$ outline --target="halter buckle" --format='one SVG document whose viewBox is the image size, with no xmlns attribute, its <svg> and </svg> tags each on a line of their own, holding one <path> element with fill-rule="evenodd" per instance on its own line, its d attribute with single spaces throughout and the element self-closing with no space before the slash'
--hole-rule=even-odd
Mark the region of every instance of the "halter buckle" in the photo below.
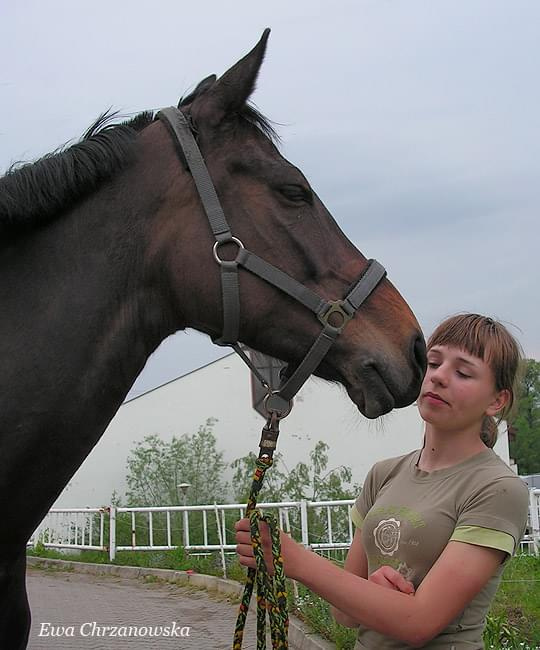
<svg viewBox="0 0 540 650">
<path fill-rule="evenodd" d="M 323 325 L 332 327 L 340 333 L 346 325 L 354 316 L 354 311 L 350 311 L 350 304 L 343 300 L 338 300 L 336 301 L 327 301 L 325 310 L 317 315 L 318 319 Z M 336 325 L 329 320 L 335 314 L 342 319 L 341 323 Z"/>
</svg>

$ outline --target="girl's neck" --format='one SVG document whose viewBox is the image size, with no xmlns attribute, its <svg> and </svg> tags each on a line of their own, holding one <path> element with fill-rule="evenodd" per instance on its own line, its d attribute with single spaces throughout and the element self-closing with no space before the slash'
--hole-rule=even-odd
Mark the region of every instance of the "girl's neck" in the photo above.
<svg viewBox="0 0 540 650">
<path fill-rule="evenodd" d="M 426 422 L 424 445 L 418 463 L 419 469 L 428 472 L 453 466 L 487 449 L 485 445 L 480 438 L 480 432 L 473 429 L 459 432 L 453 431 L 440 431 Z"/>
</svg>

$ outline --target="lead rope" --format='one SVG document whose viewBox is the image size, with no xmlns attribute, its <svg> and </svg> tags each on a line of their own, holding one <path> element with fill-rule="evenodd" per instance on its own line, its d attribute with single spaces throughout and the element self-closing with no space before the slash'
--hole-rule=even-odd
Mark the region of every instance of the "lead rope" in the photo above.
<svg viewBox="0 0 540 650">
<path fill-rule="evenodd" d="M 263 515 L 256 507 L 257 500 L 266 472 L 273 464 L 273 453 L 276 447 L 279 434 L 279 415 L 273 411 L 262 431 L 259 456 L 257 460 L 246 511 L 246 516 L 250 519 L 251 539 L 257 568 L 249 568 L 235 628 L 233 643 L 233 650 L 241 650 L 245 625 L 255 583 L 257 587 L 257 650 L 266 650 L 266 614 L 268 614 L 273 649 L 288 649 L 288 628 L 289 622 L 286 583 L 281 553 L 280 534 L 278 523 L 274 515 L 270 514 Z M 265 560 L 259 524 L 262 521 L 268 524 L 271 538 L 274 575 L 270 575 Z"/>
</svg>

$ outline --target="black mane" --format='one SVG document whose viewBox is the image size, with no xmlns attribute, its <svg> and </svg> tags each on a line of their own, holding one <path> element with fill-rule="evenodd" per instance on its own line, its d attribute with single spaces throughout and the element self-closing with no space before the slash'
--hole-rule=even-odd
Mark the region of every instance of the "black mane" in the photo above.
<svg viewBox="0 0 540 650">
<path fill-rule="evenodd" d="M 115 124 L 111 123 L 117 113 L 106 112 L 88 129 L 79 142 L 66 149 L 50 153 L 33 163 L 27 163 L 21 166 L 13 165 L 0 180 L 0 237 L 5 238 L 10 234 L 17 235 L 48 223 L 95 190 L 101 182 L 111 177 L 133 159 L 136 134 L 150 124 L 156 116 L 151 112 L 143 112 L 126 122 Z M 274 142 L 279 142 L 279 138 L 272 124 L 252 104 L 245 104 L 237 116 L 240 123 L 252 125 Z M 179 107 L 190 103 L 197 94 L 193 93 L 180 100 Z"/>
<path fill-rule="evenodd" d="M 244 105 L 240 114 L 240 118 L 246 122 L 253 125 L 267 137 L 276 144 L 280 144 L 280 138 L 274 127 L 272 122 L 267 118 L 251 103 L 248 103 Z"/>
<path fill-rule="evenodd" d="M 25 231 L 48 222 L 96 189 L 98 185 L 132 160 L 136 134 L 151 122 L 155 116 L 150 112 L 141 113 L 129 121 L 118 124 L 111 124 L 111 120 L 117 115 L 106 112 L 95 121 L 82 137 L 81 141 L 64 150 L 52 152 L 33 163 L 28 163 L 21 166 L 12 166 L 0 180 L 0 236 Z"/>
</svg>

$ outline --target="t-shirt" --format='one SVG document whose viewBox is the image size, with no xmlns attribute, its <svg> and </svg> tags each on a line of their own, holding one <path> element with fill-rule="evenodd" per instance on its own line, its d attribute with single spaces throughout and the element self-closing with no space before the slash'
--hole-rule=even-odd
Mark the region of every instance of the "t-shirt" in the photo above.
<svg viewBox="0 0 540 650">
<path fill-rule="evenodd" d="M 417 588 L 449 542 L 453 540 L 499 549 L 511 556 L 519 544 L 525 530 L 528 508 L 528 490 L 526 485 L 498 456 L 492 449 L 487 449 L 449 468 L 425 472 L 417 467 L 421 450 L 375 464 L 368 474 L 361 493 L 352 509 L 351 516 L 355 525 L 361 529 L 361 538 L 367 557 L 369 575 L 385 564 L 398 571 Z M 448 650 L 483 649 L 482 635 L 489 606 L 498 586 L 503 568 L 502 564 L 483 589 L 448 627 L 424 647 L 429 649 L 444 648 Z M 356 648 L 383 649 L 401 649 L 409 647 L 404 643 L 385 636 L 361 626 Z"/>
</svg>

